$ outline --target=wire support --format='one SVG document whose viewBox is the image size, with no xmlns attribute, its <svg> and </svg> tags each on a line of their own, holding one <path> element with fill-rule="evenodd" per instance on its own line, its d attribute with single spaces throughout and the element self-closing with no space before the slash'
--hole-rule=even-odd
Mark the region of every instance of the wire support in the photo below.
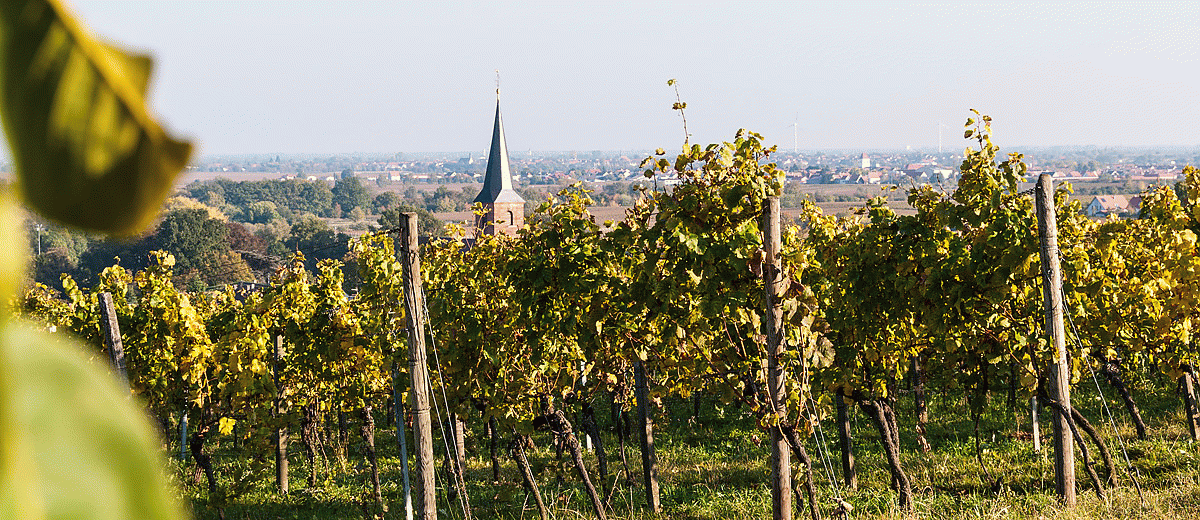
<svg viewBox="0 0 1200 520">
<path fill-rule="evenodd" d="M 821 458 L 823 468 L 834 492 L 834 498 L 838 500 L 844 499 L 836 477 L 836 472 L 830 459 L 827 453 L 828 440 L 823 431 L 819 415 L 816 415 L 816 406 L 810 394 L 809 401 L 811 403 L 813 415 L 817 417 L 815 430 L 818 453 Z"/>
<path fill-rule="evenodd" d="M 1102 390 L 1095 372 L 1090 362 L 1084 363 L 1088 368 L 1098 394 L 1100 397 L 1103 409 L 1126 462 L 1126 472 L 1133 482 L 1143 507 L 1148 505 L 1143 493 L 1139 479 L 1140 473 L 1132 463 L 1127 451 L 1126 445 L 1116 426 L 1115 417 L 1109 406 L 1107 398 Z M 1083 347 L 1081 336 L 1073 320 L 1071 313 L 1066 311 L 1068 302 L 1065 289 L 1059 288 L 1064 304 L 1064 314 L 1071 329 L 1073 342 L 1082 353 Z"/>
<path fill-rule="evenodd" d="M 445 418 L 442 413 L 441 406 L 435 396 L 432 400 L 435 412 L 437 416 L 439 429 L 444 447 L 444 451 L 448 460 L 451 456 L 450 451 L 450 444 L 447 439 L 445 422 Z M 426 384 L 426 390 L 430 393 L 435 395 L 431 380 L 427 379 Z M 466 511 L 463 501 L 463 494 L 460 489 L 458 496 L 459 502 L 464 511 L 464 517 L 466 517 L 465 511 Z M 457 469 L 450 468 L 453 478 L 457 473 Z M 457 457 L 450 463 L 457 466 Z M 456 477 L 453 485 L 458 488 L 458 482 Z M 449 415 L 448 407 L 445 415 Z"/>
<path fill-rule="evenodd" d="M 816 426 L 814 430 L 817 450 L 827 478 L 834 492 L 834 497 L 835 502 L 841 502 L 844 498 L 836 477 L 836 472 L 828 454 L 828 440 L 824 433 L 817 407 L 810 390 L 804 407 L 809 408 L 810 417 L 815 418 Z M 810 379 L 807 363 L 802 363 L 802 386 L 807 389 L 811 388 Z M 840 394 L 837 398 L 841 398 Z"/>
<path fill-rule="evenodd" d="M 459 501 L 464 513 L 464 518 L 468 519 L 472 517 L 464 479 L 458 464 L 460 457 L 465 458 L 465 454 L 459 454 L 457 441 L 451 443 L 447 441 L 443 428 L 443 443 L 447 444 L 446 451 L 449 457 L 453 451 L 454 459 L 451 464 L 453 474 L 456 480 L 455 484 L 459 489 Z M 450 409 L 446 392 L 446 386 L 440 362 L 439 351 L 433 329 L 428 319 L 429 313 L 428 306 L 422 300 L 423 310 L 426 319 L 425 324 L 434 356 L 434 364 L 438 374 L 438 378 L 443 404 L 446 409 L 447 418 L 450 418 Z M 454 428 L 459 427 L 455 423 Z M 436 396 L 434 400 L 436 406 Z"/>
</svg>

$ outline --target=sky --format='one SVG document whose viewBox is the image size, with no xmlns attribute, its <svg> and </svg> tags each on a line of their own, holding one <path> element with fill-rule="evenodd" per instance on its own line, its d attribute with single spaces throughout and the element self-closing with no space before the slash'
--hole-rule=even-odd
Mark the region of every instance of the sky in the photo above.
<svg viewBox="0 0 1200 520">
<path fill-rule="evenodd" d="M 167 128 L 198 143 L 200 155 L 287 153 L 370 153 L 484 151 L 490 144 L 499 70 L 501 102 L 509 152 L 678 149 L 686 135 L 668 79 L 676 79 L 692 144 L 732 140 L 739 127 L 755 131 L 780 148 L 865 150 L 963 148 L 962 129 L 971 107 L 993 117 L 994 140 L 1001 145 L 1192 146 L 1200 144 L 1195 122 L 1200 121 L 1200 3 L 843 2 L 510 2 L 68 0 L 75 13 L 99 36 L 156 58 L 150 104 Z"/>
</svg>

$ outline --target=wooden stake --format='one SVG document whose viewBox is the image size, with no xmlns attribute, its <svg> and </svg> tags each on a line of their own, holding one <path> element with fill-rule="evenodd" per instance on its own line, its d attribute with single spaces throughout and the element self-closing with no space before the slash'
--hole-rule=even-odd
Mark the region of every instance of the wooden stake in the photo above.
<svg viewBox="0 0 1200 520">
<path fill-rule="evenodd" d="M 639 361 L 635 363 L 635 389 L 637 404 L 641 427 L 638 435 L 640 439 L 643 465 L 643 472 L 647 505 L 653 512 L 658 513 L 661 509 L 656 457 L 653 436 L 653 420 L 648 393 L 648 385 L 643 362 Z"/>
<path fill-rule="evenodd" d="M 1055 354 L 1047 376 L 1049 397 L 1064 406 L 1054 410 L 1054 437 L 1056 488 L 1060 498 L 1067 507 L 1076 505 L 1074 449 L 1073 440 L 1069 422 L 1071 418 L 1061 411 L 1070 409 L 1070 375 L 1065 344 L 1065 331 L 1063 322 L 1062 285 L 1054 203 L 1053 181 L 1051 174 L 1043 174 L 1039 177 L 1035 193 L 1036 197 L 1040 244 L 1040 253 L 1043 271 L 1043 288 L 1046 313 L 1045 328 L 1049 333 Z"/>
<path fill-rule="evenodd" d="M 837 419 L 843 481 L 849 490 L 857 490 L 857 473 L 852 434 L 848 413 L 848 407 L 842 394 L 838 392 L 834 396 L 837 412 Z"/>
<path fill-rule="evenodd" d="M 1194 442 L 1200 440 L 1200 424 L 1198 424 L 1198 416 L 1196 395 L 1194 386 L 1194 377 L 1190 366 L 1184 367 L 1183 373 L 1180 378 L 1180 385 L 1184 400 L 1184 407 L 1185 417 L 1191 438 Z"/>
<path fill-rule="evenodd" d="M 104 342 L 110 356 L 110 360 L 121 382 L 128 388 L 129 384 L 120 329 L 111 293 L 102 291 L 99 296 L 100 325 Z"/>
<path fill-rule="evenodd" d="M 275 433 L 276 455 L 276 479 L 278 491 L 285 496 L 289 491 L 288 466 L 288 459 L 287 450 L 289 441 L 288 428 L 281 423 Z M 275 405 L 275 412 L 277 417 L 282 418 L 286 411 L 286 404 L 283 395 L 283 389 L 280 378 L 283 368 L 281 364 L 285 354 L 283 336 L 278 334 L 275 339 L 273 374 L 277 390 Z"/>
<path fill-rule="evenodd" d="M 924 367 L 920 356 L 914 356 L 912 360 L 913 391 L 914 399 L 914 406 L 916 414 L 916 423 L 917 443 L 923 453 L 929 453 L 931 450 L 931 446 L 926 437 L 928 420 L 928 411 L 926 399 L 926 376 Z"/>
<path fill-rule="evenodd" d="M 420 270 L 419 241 L 417 229 L 418 217 L 414 212 L 402 213 L 402 224 L 400 230 L 403 272 L 405 284 L 405 301 L 409 341 L 409 369 L 411 385 L 411 400 L 414 418 L 414 440 L 416 455 L 415 507 L 417 518 L 424 520 L 437 518 L 437 509 L 435 493 L 434 460 L 429 397 L 427 391 L 429 383 L 424 332 L 425 328 L 424 301 Z"/>
<path fill-rule="evenodd" d="M 785 384 L 786 374 L 780 362 L 784 349 L 782 296 L 785 289 L 780 256 L 781 244 L 781 213 L 779 197 L 768 197 L 762 215 L 765 257 L 762 270 L 764 283 L 766 304 L 766 316 L 767 390 L 773 415 L 770 444 L 772 469 L 771 478 L 773 520 L 790 520 L 792 516 L 790 450 L 786 439 L 778 426 L 784 418 Z"/>
</svg>

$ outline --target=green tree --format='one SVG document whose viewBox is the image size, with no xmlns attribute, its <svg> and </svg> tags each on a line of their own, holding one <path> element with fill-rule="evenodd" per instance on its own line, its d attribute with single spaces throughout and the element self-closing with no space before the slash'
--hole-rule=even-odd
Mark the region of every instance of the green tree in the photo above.
<svg viewBox="0 0 1200 520">
<path fill-rule="evenodd" d="M 224 222 L 209 217 L 206 211 L 198 209 L 183 209 L 169 212 L 149 240 L 149 249 L 159 249 L 167 251 L 176 257 L 176 272 L 183 274 L 217 267 L 217 259 L 229 251 L 228 240 L 228 231 Z"/>
<path fill-rule="evenodd" d="M 273 201 L 266 200 L 252 203 L 241 210 L 239 220 L 243 222 L 257 224 L 263 224 L 278 219 L 282 218 L 277 209 L 277 205 Z"/>
<path fill-rule="evenodd" d="M 418 215 L 418 231 L 421 236 L 443 236 L 445 233 L 444 224 L 431 213 L 423 208 L 419 208 L 409 204 L 404 205 L 383 211 L 379 217 L 378 222 L 382 229 L 388 230 L 395 229 L 399 229 L 401 222 L 401 213 L 408 212 L 416 212 Z"/>
<path fill-rule="evenodd" d="M 394 192 L 386 191 L 377 195 L 373 200 L 374 211 L 377 213 L 382 213 L 387 210 L 399 206 L 404 200 Z"/>
<path fill-rule="evenodd" d="M 368 192 L 358 179 L 352 176 L 348 177 L 343 176 L 343 178 L 337 181 L 332 189 L 333 197 L 333 203 L 340 207 L 343 216 L 347 215 L 356 208 L 361 208 L 370 204 L 370 198 Z"/>
<path fill-rule="evenodd" d="M 305 260 L 305 266 L 311 271 L 315 271 L 317 262 L 324 259 L 340 259 L 347 253 L 349 236 L 341 233 L 335 233 L 324 220 L 309 216 L 295 223 L 292 227 L 289 235 L 283 242 L 284 246 L 290 251 L 303 253 Z"/>
<path fill-rule="evenodd" d="M 331 218 L 334 204 L 331 188 L 324 182 L 312 182 L 298 179 L 249 181 L 234 181 L 226 179 L 217 179 L 209 182 L 193 182 L 185 188 L 188 196 L 197 200 L 218 200 L 243 212 L 252 204 L 267 201 L 274 204 L 277 212 L 284 218 L 290 218 L 294 215 L 308 213 Z M 209 194 L 215 192 L 221 195 L 219 199 Z"/>
</svg>

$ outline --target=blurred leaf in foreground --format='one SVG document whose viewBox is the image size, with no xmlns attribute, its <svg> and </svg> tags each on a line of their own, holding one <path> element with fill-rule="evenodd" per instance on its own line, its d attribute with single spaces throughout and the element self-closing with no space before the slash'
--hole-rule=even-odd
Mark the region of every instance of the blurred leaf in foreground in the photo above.
<svg viewBox="0 0 1200 520">
<path fill-rule="evenodd" d="M 107 519 L 176 519 L 184 517 L 164 476 L 159 443 L 141 407 L 119 388 L 116 379 L 99 365 L 84 358 L 82 346 L 62 335 L 36 330 L 27 325 L 8 320 L 0 330 L 0 442 L 2 446 L 3 486 L 9 489 L 0 517 L 61 519 L 72 518 Z"/>
<path fill-rule="evenodd" d="M 150 116 L 144 101 L 151 65 L 149 57 L 131 55 L 93 39 L 58 0 L 11 0 L 0 3 L 0 115 L 11 147 L 21 197 L 43 216 L 71 226 L 110 233 L 132 234 L 149 224 L 191 153 L 191 144 L 171 138 Z"/>
</svg>

